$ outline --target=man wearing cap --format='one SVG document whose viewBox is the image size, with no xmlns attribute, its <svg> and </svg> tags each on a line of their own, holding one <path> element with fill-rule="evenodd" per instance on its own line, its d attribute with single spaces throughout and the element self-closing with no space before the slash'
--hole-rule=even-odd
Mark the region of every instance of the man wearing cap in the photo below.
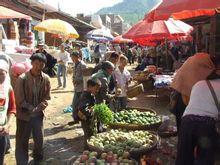
<svg viewBox="0 0 220 165">
<path fill-rule="evenodd" d="M 73 116 L 74 119 L 77 123 L 78 119 L 76 109 L 76 105 L 78 101 L 80 96 L 84 89 L 83 82 L 83 70 L 87 67 L 85 63 L 81 60 L 79 51 L 73 51 L 71 55 L 71 58 L 75 65 L 73 75 L 74 94 L 73 101 L 72 100 Z"/>
<path fill-rule="evenodd" d="M 51 77 L 55 76 L 55 75 L 53 71 L 54 66 L 56 65 L 57 61 L 53 56 L 46 52 L 46 50 L 44 48 L 44 43 L 41 41 L 39 41 L 38 46 L 38 51 L 37 49 L 36 53 L 41 53 L 45 55 L 47 60 L 47 61 L 46 63 L 43 71 Z"/>
<path fill-rule="evenodd" d="M 58 84 L 58 88 L 62 87 L 63 84 L 63 88 L 66 88 L 66 73 L 68 62 L 70 59 L 70 54 L 66 51 L 65 50 L 65 45 L 64 43 L 60 45 L 60 51 L 58 55 L 58 67 L 57 74 Z M 61 73 L 63 77 L 63 83 L 62 85 L 61 78 Z"/>
<path fill-rule="evenodd" d="M 7 61 L 1 59 L 0 62 L 0 163 L 1 165 L 4 164 L 4 158 L 7 146 L 7 139 L 12 122 L 12 117 L 13 119 L 15 112 L 16 114 L 16 109 L 14 93 L 9 81 L 7 79 L 9 70 L 9 66 Z"/>
<path fill-rule="evenodd" d="M 39 164 L 43 159 L 43 124 L 44 112 L 48 104 L 48 100 L 50 100 L 50 84 L 49 77 L 45 74 L 42 71 L 46 64 L 47 60 L 44 54 L 40 53 L 36 53 L 31 56 L 31 60 L 32 68 L 28 73 L 23 74 L 18 78 L 15 89 L 15 94 L 17 110 L 17 119 L 16 142 L 16 152 L 15 152 L 17 164 L 22 165 L 27 165 L 29 156 L 28 154 L 29 138 L 32 132 L 34 143 L 33 156 L 35 164 Z"/>
</svg>

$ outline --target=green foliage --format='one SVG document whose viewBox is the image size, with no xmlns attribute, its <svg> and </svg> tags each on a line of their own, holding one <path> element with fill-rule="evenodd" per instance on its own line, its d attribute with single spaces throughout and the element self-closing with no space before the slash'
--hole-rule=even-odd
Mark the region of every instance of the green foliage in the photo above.
<svg viewBox="0 0 220 165">
<path fill-rule="evenodd" d="M 97 14 L 111 14 L 109 13 L 116 14 L 120 14 L 125 21 L 127 23 L 132 24 L 130 25 L 134 24 L 145 17 L 143 16 L 156 5 L 159 1 L 160 0 L 123 0 L 123 2 L 117 4 L 111 7 L 104 8 L 98 11 Z"/>
<path fill-rule="evenodd" d="M 113 120 L 113 114 L 109 107 L 105 104 L 103 103 L 99 104 L 94 105 L 93 110 L 96 117 L 97 115 L 97 119 L 100 121 L 104 124 L 108 124 L 112 122 Z"/>
</svg>

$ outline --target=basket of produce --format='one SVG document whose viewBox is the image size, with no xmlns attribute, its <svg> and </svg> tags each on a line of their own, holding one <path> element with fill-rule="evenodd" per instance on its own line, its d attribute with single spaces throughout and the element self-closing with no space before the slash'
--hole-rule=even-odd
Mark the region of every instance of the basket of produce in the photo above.
<svg viewBox="0 0 220 165">
<path fill-rule="evenodd" d="M 102 133 L 97 134 L 89 139 L 87 143 L 88 143 L 89 149 L 95 151 L 99 153 L 104 152 L 112 152 L 120 157 L 121 156 L 123 156 L 124 151 L 127 151 L 132 157 L 136 157 L 138 155 L 149 152 L 156 148 L 159 140 L 159 138 L 157 134 L 153 132 L 145 131 L 132 131 L 126 132 L 128 131 L 114 130 L 110 130 L 110 131 Z"/>
<path fill-rule="evenodd" d="M 156 111 L 150 108 L 139 107 L 135 107 L 131 106 L 133 107 L 127 107 L 127 110 L 137 110 L 141 112 L 150 112 L 156 115 L 157 115 Z"/>
<path fill-rule="evenodd" d="M 162 122 L 161 117 L 157 116 L 155 112 L 147 111 L 145 109 L 145 112 L 138 111 L 137 109 L 131 109 L 129 110 L 125 110 L 115 113 L 114 114 L 114 118 L 113 122 L 109 124 L 110 128 L 115 129 L 121 129 L 119 128 L 130 130 L 157 130 L 161 124 Z"/>
<path fill-rule="evenodd" d="M 143 91 L 144 93 L 144 89 L 142 84 L 141 84 L 134 86 L 134 87 L 129 89 L 127 92 L 127 94 L 128 98 L 132 98 L 137 96 L 140 95 Z"/>
<path fill-rule="evenodd" d="M 106 165 L 107 164 L 111 165 L 116 164 L 114 165 L 122 164 L 135 165 L 139 163 L 133 159 L 130 158 L 130 154 L 129 153 L 125 151 L 122 156 L 117 155 L 110 151 L 111 152 L 102 152 L 98 154 L 99 153 L 92 151 L 94 152 L 84 151 L 82 155 L 81 155 L 75 160 L 73 164 L 75 165 L 88 164 Z"/>
<path fill-rule="evenodd" d="M 133 78 L 134 78 L 134 80 L 139 82 L 142 81 L 148 80 L 148 74 L 150 73 L 146 72 L 142 71 L 144 72 L 137 73 L 135 74 Z"/>
<path fill-rule="evenodd" d="M 83 70 L 83 76 L 91 76 L 94 69 L 93 67 L 89 67 Z"/>
</svg>

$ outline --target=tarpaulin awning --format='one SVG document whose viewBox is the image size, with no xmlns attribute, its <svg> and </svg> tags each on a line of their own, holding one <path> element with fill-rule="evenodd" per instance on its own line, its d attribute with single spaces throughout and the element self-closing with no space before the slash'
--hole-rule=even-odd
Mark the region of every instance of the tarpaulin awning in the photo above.
<svg viewBox="0 0 220 165">
<path fill-rule="evenodd" d="M 0 6 L 0 19 L 9 19 L 16 18 L 21 19 L 21 18 L 29 20 L 33 19 L 29 16 L 16 11 L 10 9 L 2 6 Z"/>
<path fill-rule="evenodd" d="M 171 17 L 175 19 L 184 19 L 201 16 L 210 16 L 215 14 L 216 12 L 216 8 L 219 8 L 220 6 L 220 0 L 164 0 L 153 9 L 148 13 L 145 15 L 145 19 L 146 19 L 149 21 L 166 20 Z"/>
</svg>

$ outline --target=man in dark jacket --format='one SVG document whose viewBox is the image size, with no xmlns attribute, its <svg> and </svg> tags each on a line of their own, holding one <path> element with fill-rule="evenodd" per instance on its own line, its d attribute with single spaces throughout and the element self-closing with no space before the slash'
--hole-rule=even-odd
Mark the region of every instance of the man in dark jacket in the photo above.
<svg viewBox="0 0 220 165">
<path fill-rule="evenodd" d="M 47 64 L 46 62 L 45 67 L 43 71 L 43 72 L 47 74 L 51 77 L 55 76 L 57 74 L 53 72 L 53 69 L 57 62 L 57 60 L 51 55 L 45 51 L 44 47 L 44 43 L 40 41 L 38 44 L 38 51 L 37 49 L 36 53 L 41 53 L 45 55 L 47 60 Z"/>
</svg>

